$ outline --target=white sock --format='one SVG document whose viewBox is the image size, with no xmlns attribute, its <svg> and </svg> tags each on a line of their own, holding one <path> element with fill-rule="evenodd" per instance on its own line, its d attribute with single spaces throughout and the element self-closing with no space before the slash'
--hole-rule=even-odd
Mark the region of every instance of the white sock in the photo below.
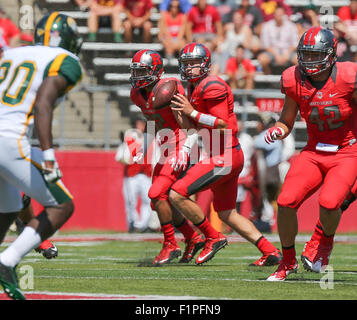
<svg viewBox="0 0 357 320">
<path fill-rule="evenodd" d="M 0 258 L 0 262 L 6 266 L 15 267 L 22 259 L 25 255 L 33 249 L 37 247 L 42 243 L 40 235 L 36 231 L 36 230 L 31 227 L 25 227 L 23 231 L 13 243 L 5 250 L 1 253 Z"/>
</svg>

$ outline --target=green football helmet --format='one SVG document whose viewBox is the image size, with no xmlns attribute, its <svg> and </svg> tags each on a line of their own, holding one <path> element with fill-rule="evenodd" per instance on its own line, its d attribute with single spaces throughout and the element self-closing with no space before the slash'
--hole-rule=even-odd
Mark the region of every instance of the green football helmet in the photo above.
<svg viewBox="0 0 357 320">
<path fill-rule="evenodd" d="M 74 19 L 58 12 L 53 12 L 42 17 L 36 26 L 34 34 L 34 40 L 35 44 L 53 47 L 61 47 L 77 55 L 78 55 L 83 41 L 78 32 L 78 28 L 76 23 Z"/>
</svg>

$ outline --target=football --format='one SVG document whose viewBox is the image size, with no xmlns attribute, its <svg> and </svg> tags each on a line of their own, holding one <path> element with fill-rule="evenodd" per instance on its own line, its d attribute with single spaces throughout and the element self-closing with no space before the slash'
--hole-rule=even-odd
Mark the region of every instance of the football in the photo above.
<svg viewBox="0 0 357 320">
<path fill-rule="evenodd" d="M 159 84 L 154 90 L 154 95 L 153 99 L 152 104 L 155 109 L 158 109 L 163 108 L 171 104 L 171 100 L 176 93 L 178 92 L 177 83 L 175 80 L 168 80 Z"/>
</svg>

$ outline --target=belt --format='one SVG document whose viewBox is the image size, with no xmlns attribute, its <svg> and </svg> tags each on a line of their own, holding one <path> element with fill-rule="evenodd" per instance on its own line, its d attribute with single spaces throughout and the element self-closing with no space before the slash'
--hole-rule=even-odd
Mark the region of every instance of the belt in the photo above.
<svg viewBox="0 0 357 320">
<path fill-rule="evenodd" d="M 350 139 L 349 142 L 348 146 L 349 145 L 350 146 L 356 143 L 357 141 L 355 138 L 354 139 Z M 346 146 L 343 146 L 339 145 L 338 148 L 339 151 L 341 149 Z"/>
</svg>

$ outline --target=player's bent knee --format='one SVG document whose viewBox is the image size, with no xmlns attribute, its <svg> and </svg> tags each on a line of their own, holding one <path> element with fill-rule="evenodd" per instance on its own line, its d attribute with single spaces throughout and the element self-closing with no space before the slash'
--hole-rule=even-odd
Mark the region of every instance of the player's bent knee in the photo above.
<svg viewBox="0 0 357 320">
<path fill-rule="evenodd" d="M 67 221 L 70 217 L 71 217 L 74 211 L 74 204 L 72 200 L 65 202 L 53 208 L 61 210 Z M 48 208 L 45 209 L 48 210 Z"/>
<path fill-rule="evenodd" d="M 336 200 L 336 199 L 331 198 L 323 197 L 320 196 L 319 203 L 319 205 L 329 211 L 334 211 L 339 209 L 342 204 L 341 202 Z"/>
<path fill-rule="evenodd" d="M 168 196 L 167 197 L 167 192 L 165 192 L 160 188 L 155 187 L 151 187 L 149 190 L 148 195 L 152 202 L 159 200 L 167 200 Z"/>
<path fill-rule="evenodd" d="M 287 195 L 281 194 L 280 194 L 277 200 L 277 203 L 279 207 L 297 208 L 298 208 L 301 201 L 295 197 Z"/>
<path fill-rule="evenodd" d="M 170 190 L 169 195 L 169 201 L 173 203 L 177 203 L 183 200 L 184 198 L 185 200 L 185 197 L 177 192 L 178 191 L 173 190 Z"/>
</svg>

